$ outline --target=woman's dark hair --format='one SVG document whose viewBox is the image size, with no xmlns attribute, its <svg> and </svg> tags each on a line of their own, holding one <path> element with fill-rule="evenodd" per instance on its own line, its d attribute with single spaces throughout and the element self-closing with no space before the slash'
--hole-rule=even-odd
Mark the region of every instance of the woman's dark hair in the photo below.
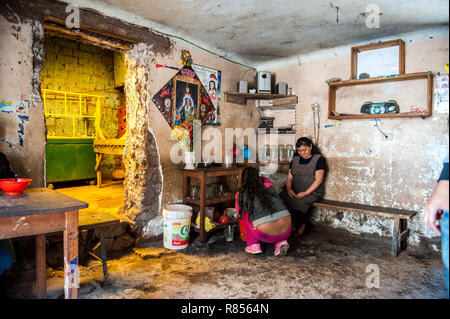
<svg viewBox="0 0 450 319">
<path fill-rule="evenodd" d="M 239 205 L 239 215 L 242 219 L 243 214 L 241 212 L 245 209 L 249 215 L 253 215 L 254 202 L 258 198 L 263 207 L 267 208 L 272 209 L 272 203 L 269 195 L 265 192 L 265 188 L 259 177 L 259 172 L 256 168 L 248 167 L 243 170 L 242 176 L 242 185 L 239 191 L 238 203 Z"/>
<path fill-rule="evenodd" d="M 309 138 L 305 137 L 302 137 L 298 139 L 296 143 L 296 148 L 303 146 L 306 146 L 311 147 L 312 145 L 311 155 L 318 154 L 320 154 L 319 150 L 317 148 Z"/>
</svg>

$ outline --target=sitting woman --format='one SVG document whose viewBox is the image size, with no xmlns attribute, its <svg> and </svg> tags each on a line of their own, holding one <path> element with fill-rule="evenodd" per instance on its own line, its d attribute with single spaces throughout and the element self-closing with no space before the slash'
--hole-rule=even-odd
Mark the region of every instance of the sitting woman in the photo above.
<svg viewBox="0 0 450 319">
<path fill-rule="evenodd" d="M 291 161 L 285 189 L 279 195 L 293 216 L 295 231 L 294 237 L 298 237 L 302 235 L 305 229 L 307 218 L 307 214 L 310 207 L 314 202 L 319 201 L 323 198 L 324 191 L 322 182 L 324 177 L 326 165 L 324 158 L 320 155 L 310 139 L 305 137 L 298 139 L 296 143 L 297 153 Z"/>
<path fill-rule="evenodd" d="M 291 221 L 291 217 L 289 212 L 278 195 L 269 178 L 259 177 L 258 169 L 251 167 L 246 167 L 242 174 L 242 185 L 235 197 L 235 207 L 239 218 L 243 220 L 247 235 L 247 246 L 244 251 L 253 254 L 257 254 L 262 253 L 260 242 L 271 243 L 275 244 L 274 256 L 286 255 L 289 247 L 288 243 L 286 240 L 290 235 L 292 230 Z"/>
</svg>

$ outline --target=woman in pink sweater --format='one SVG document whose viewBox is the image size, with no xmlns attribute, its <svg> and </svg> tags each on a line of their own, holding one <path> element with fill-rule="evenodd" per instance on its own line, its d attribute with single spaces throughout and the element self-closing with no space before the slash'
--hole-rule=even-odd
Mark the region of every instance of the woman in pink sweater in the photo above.
<svg viewBox="0 0 450 319">
<path fill-rule="evenodd" d="M 292 229 L 291 215 L 278 195 L 269 178 L 260 177 L 257 169 L 252 167 L 248 167 L 243 171 L 242 180 L 242 185 L 235 197 L 235 205 L 236 211 L 240 219 L 242 219 L 247 233 L 247 246 L 244 251 L 253 254 L 257 254 L 262 253 L 260 242 L 273 243 L 275 246 L 274 256 L 286 255 L 289 247 L 288 243 L 286 239 L 290 236 Z"/>
</svg>

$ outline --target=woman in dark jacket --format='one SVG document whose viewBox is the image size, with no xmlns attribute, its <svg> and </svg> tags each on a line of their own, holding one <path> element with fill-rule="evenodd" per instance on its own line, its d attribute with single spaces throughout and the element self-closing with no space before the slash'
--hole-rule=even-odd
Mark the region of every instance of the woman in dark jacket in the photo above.
<svg viewBox="0 0 450 319">
<path fill-rule="evenodd" d="M 247 246 L 244 251 L 253 254 L 262 253 L 260 242 L 273 243 L 275 246 L 274 256 L 286 255 L 289 246 L 286 240 L 290 235 L 292 230 L 291 217 L 289 212 L 278 195 L 269 178 L 260 177 L 257 169 L 252 167 L 248 167 L 244 169 L 242 176 L 242 185 L 235 197 L 235 207 L 238 214 L 239 218 L 243 220 L 247 235 Z"/>
<path fill-rule="evenodd" d="M 14 262 L 15 257 L 14 256 L 14 251 L 10 240 L 0 240 L 0 275 L 9 269 Z M 4 154 L 0 152 L 0 179 L 7 178 L 13 178 L 15 174 L 11 171 L 8 159 Z M 2 196 L 1 191 L 0 189 L 0 196 Z"/>
<path fill-rule="evenodd" d="M 293 158 L 291 162 L 285 188 L 280 194 L 280 196 L 292 215 L 296 231 L 293 237 L 298 237 L 304 232 L 306 224 L 308 210 L 313 203 L 322 199 L 324 194 L 323 186 L 323 182 L 326 166 L 324 158 L 320 155 L 310 139 L 305 137 L 298 139 L 296 143 L 297 153 Z"/>
</svg>

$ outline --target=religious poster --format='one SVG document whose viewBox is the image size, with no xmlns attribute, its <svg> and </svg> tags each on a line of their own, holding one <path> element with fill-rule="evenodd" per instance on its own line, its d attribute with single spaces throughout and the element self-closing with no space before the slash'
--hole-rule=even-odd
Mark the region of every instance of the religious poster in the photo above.
<svg viewBox="0 0 450 319">
<path fill-rule="evenodd" d="M 220 112 L 219 111 L 219 102 L 221 98 L 221 71 L 206 67 L 194 64 L 192 64 L 192 68 L 196 73 L 201 82 L 206 89 L 209 96 L 213 104 L 215 109 L 214 118 L 212 118 L 207 122 L 203 124 L 207 125 L 219 125 L 220 120 L 219 119 Z"/>
<path fill-rule="evenodd" d="M 174 84 L 174 92 L 176 92 L 172 95 L 173 115 L 174 113 L 173 121 L 175 125 L 179 125 L 185 121 L 187 116 L 190 116 L 197 120 L 200 91 L 201 84 L 194 78 L 184 74 L 182 75 L 177 75 L 173 78 Z"/>
<path fill-rule="evenodd" d="M 449 73 L 437 73 L 435 79 L 435 97 L 434 101 L 435 105 L 435 109 L 438 114 L 449 114 Z"/>
<path fill-rule="evenodd" d="M 184 122 L 189 115 L 205 124 L 212 122 L 216 119 L 216 109 L 213 104 L 208 93 L 196 74 L 190 66 L 185 66 L 157 93 L 156 93 L 152 100 L 160 111 L 165 119 L 172 128 Z"/>
</svg>

